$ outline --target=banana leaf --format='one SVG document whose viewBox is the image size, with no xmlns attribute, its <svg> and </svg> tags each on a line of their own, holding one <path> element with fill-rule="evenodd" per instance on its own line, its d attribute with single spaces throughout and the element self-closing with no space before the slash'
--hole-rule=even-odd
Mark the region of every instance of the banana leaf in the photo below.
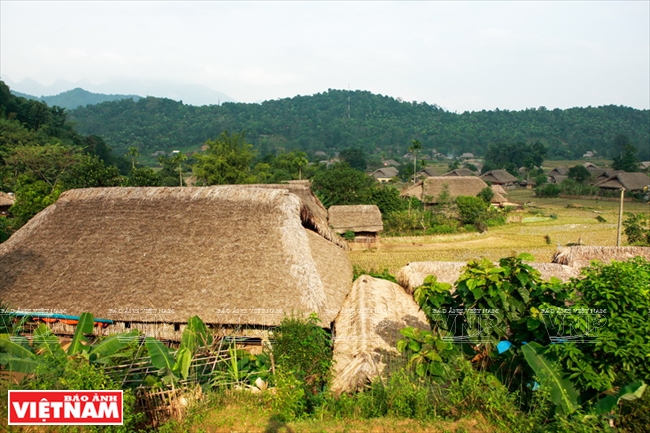
<svg viewBox="0 0 650 433">
<path fill-rule="evenodd" d="M 535 342 L 531 342 L 522 346 L 522 352 L 526 360 L 538 377 L 542 385 L 549 388 L 552 402 L 560 407 L 564 414 L 569 414 L 575 411 L 579 407 L 578 402 L 579 393 L 575 389 L 572 383 L 567 379 L 563 379 L 563 373 L 558 366 L 549 360 L 543 355 L 544 347 Z"/>
</svg>

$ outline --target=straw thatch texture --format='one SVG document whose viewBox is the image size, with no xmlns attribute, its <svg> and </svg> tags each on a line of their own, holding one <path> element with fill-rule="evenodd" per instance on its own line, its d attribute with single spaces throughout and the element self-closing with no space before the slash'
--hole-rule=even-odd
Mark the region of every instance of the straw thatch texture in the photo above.
<svg viewBox="0 0 650 433">
<path fill-rule="evenodd" d="M 399 270 L 396 276 L 398 282 L 408 293 L 412 293 L 416 288 L 424 283 L 424 279 L 430 275 L 435 275 L 438 281 L 453 284 L 457 281 L 467 263 L 463 262 L 450 262 L 430 261 L 428 262 L 411 262 Z M 579 276 L 579 270 L 558 264 L 548 263 L 528 263 L 530 266 L 539 271 L 543 280 L 548 280 L 552 277 L 556 277 L 563 281 L 568 281 L 570 278 Z"/>
<path fill-rule="evenodd" d="M 426 317 L 411 297 L 399 286 L 389 281 L 362 275 L 355 282 L 335 322 L 334 357 L 334 371 L 331 389 L 337 393 L 355 391 L 382 373 L 387 355 L 397 355 L 396 342 L 401 338 L 400 329 L 409 326 L 430 330 Z"/>
<path fill-rule="evenodd" d="M 284 189 L 299 197 L 301 201 L 301 216 L 304 226 L 317 232 L 322 236 L 344 249 L 348 249 L 347 242 L 330 229 L 328 222 L 328 214 L 327 210 L 310 188 L 310 181 L 305 180 L 299 181 L 290 181 L 285 184 L 259 184 L 239 185 L 242 187 Z"/>
<path fill-rule="evenodd" d="M 10 207 L 14 204 L 15 198 L 14 196 L 0 191 L 0 207 Z"/>
<path fill-rule="evenodd" d="M 400 193 L 403 196 L 412 196 L 417 198 L 424 203 L 431 204 L 436 204 L 438 196 L 447 188 L 450 198 L 454 199 L 459 196 L 477 196 L 480 191 L 487 187 L 487 183 L 475 176 L 439 176 L 435 177 L 428 177 Z M 494 203 L 500 203 L 506 201 L 504 197 L 495 192 L 492 201 Z"/>
<path fill-rule="evenodd" d="M 326 328 L 334 319 L 351 285 L 352 269 L 345 251 L 304 226 L 300 216 L 306 212 L 299 198 L 285 189 L 228 186 L 175 188 L 106 188 L 71 190 L 63 193 L 57 202 L 40 213 L 0 247 L 0 299 L 17 309 L 63 310 L 63 314 L 77 315 L 84 311 L 94 312 L 95 316 L 118 321 L 184 323 L 191 315 L 199 315 L 206 323 L 221 324 L 277 325 L 286 314 L 317 311 Z"/>
<path fill-rule="evenodd" d="M 383 231 L 383 225 L 381 213 L 377 205 L 348 205 L 346 206 L 332 206 L 328 209 L 329 223 L 333 230 L 337 233 L 341 234 L 347 231 L 377 233 Z"/>
<path fill-rule="evenodd" d="M 573 246 L 562 248 L 554 254 L 552 262 L 577 268 L 585 267 L 590 265 L 591 261 L 597 260 L 606 263 L 613 261 L 625 261 L 636 256 L 640 256 L 650 260 L 650 247 L 638 247 L 628 246 L 624 247 L 602 246 Z"/>
</svg>

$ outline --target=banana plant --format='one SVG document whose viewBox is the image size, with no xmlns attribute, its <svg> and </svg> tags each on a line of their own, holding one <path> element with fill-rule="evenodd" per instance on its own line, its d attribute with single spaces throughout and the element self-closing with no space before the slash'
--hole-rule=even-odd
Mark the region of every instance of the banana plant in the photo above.
<svg viewBox="0 0 650 433">
<path fill-rule="evenodd" d="M 174 386 L 180 379 L 185 380 L 188 378 L 193 357 L 201 347 L 211 347 L 213 339 L 212 336 L 205 324 L 198 316 L 194 316 L 189 319 L 181 337 L 181 342 L 178 351 L 173 352 L 161 342 L 151 337 L 147 337 L 145 341 L 145 345 L 151 358 L 152 365 L 158 369 L 158 376 L 162 378 L 162 383 Z M 148 381 L 155 384 L 155 381 Z"/>
<path fill-rule="evenodd" d="M 534 342 L 530 342 L 522 346 L 522 352 L 526 360 L 540 380 L 542 386 L 549 386 L 551 401 L 561 409 L 564 414 L 570 414 L 579 408 L 578 400 L 579 394 L 571 382 L 567 379 L 563 378 L 563 373 L 557 365 L 544 356 L 544 347 Z"/>
</svg>

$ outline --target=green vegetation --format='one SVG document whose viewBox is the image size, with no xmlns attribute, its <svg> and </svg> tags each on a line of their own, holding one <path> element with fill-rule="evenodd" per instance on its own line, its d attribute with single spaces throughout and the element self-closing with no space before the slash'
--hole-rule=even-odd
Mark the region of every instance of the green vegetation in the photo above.
<svg viewBox="0 0 650 433">
<path fill-rule="evenodd" d="M 463 151 L 485 156 L 489 146 L 504 143 L 522 143 L 527 147 L 539 142 L 548 149 L 548 157 L 574 159 L 581 157 L 585 151 L 596 150 L 600 156 L 616 157 L 612 144 L 618 134 L 627 133 L 631 145 L 640 150 L 642 160 L 650 160 L 650 111 L 618 106 L 611 106 L 547 110 L 543 107 L 518 111 L 504 110 L 452 113 L 430 104 L 405 102 L 364 91 L 330 90 L 322 93 L 264 102 L 260 104 L 226 103 L 219 106 L 196 107 L 169 100 L 149 97 L 134 101 L 128 99 L 79 108 L 70 113 L 81 133 L 102 135 L 112 147 L 123 154 L 135 141 L 144 155 L 157 151 L 190 148 L 197 149 L 206 141 L 226 130 L 245 131 L 252 144 L 262 157 L 283 150 L 300 150 L 306 152 L 311 160 L 316 151 L 323 151 L 330 156 L 345 149 L 359 149 L 368 156 L 382 154 L 386 157 L 402 156 L 416 139 L 423 149 L 418 152 L 418 158 L 435 150 L 443 154 L 460 155 Z M 506 162 L 517 163 L 509 157 Z M 348 97 L 350 109 L 348 118 Z"/>
</svg>

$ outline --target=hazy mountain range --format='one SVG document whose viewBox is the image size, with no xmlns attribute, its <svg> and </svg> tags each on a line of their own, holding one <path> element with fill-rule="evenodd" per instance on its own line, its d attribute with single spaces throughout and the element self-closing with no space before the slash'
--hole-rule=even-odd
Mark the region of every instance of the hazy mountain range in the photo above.
<svg viewBox="0 0 650 433">
<path fill-rule="evenodd" d="M 217 105 L 224 102 L 237 102 L 225 93 L 217 91 L 203 85 L 147 80 L 114 81 L 101 84 L 94 84 L 88 80 L 73 82 L 65 80 L 58 80 L 50 85 L 46 86 L 30 78 L 25 78 L 17 83 L 6 77 L 2 77 L 3 81 L 9 86 L 16 95 L 44 101 L 51 105 L 58 105 L 70 109 L 81 106 L 119 99 L 128 99 L 151 96 L 166 98 L 197 106 L 210 105 Z M 71 107 L 54 102 L 48 97 L 57 96 L 72 90 L 76 91 L 71 95 L 64 95 L 64 101 L 72 96 L 82 98 L 78 104 L 71 98 L 72 103 L 77 104 Z M 108 96 L 110 99 L 102 99 L 99 95 Z M 85 90 L 87 94 L 83 95 L 79 90 Z M 89 102 L 85 102 L 87 97 Z"/>
</svg>

